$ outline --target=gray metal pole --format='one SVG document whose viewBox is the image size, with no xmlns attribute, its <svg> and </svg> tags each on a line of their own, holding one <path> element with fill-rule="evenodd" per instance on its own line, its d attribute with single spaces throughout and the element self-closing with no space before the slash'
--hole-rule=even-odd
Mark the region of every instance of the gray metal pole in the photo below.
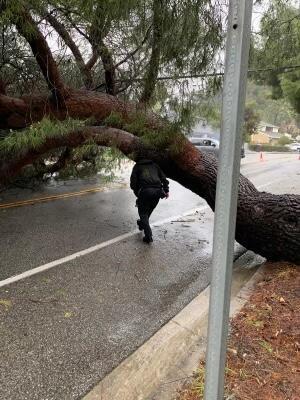
<svg viewBox="0 0 300 400">
<path fill-rule="evenodd" d="M 238 184 L 240 165 L 240 156 L 242 140 L 242 123 L 244 114 L 249 48 L 250 42 L 250 31 L 253 0 L 230 0 L 226 49 L 225 76 L 223 95 L 221 137 L 216 197 L 213 252 L 208 335 L 208 341 L 206 361 L 205 400 L 223 400 L 224 388 L 224 378 L 225 362 L 228 327 L 233 256 L 237 202 Z"/>
</svg>

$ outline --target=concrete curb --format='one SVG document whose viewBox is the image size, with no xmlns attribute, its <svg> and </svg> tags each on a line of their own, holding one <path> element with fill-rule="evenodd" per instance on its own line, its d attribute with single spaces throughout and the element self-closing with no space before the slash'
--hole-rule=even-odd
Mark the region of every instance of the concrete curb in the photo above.
<svg viewBox="0 0 300 400">
<path fill-rule="evenodd" d="M 157 397 L 159 389 L 178 376 L 178 366 L 184 362 L 195 347 L 200 345 L 201 351 L 203 350 L 207 333 L 207 325 L 209 301 L 209 287 L 203 291 L 146 342 L 110 373 L 85 396 L 82 400 L 113 400 L 117 399 L 128 400 L 149 400 L 170 398 L 170 393 L 166 395 L 168 390 Z M 253 265 L 253 256 L 247 252 L 237 260 L 234 264 L 231 300 L 231 316 L 240 310 L 249 297 L 252 288 L 262 275 L 261 268 L 256 273 L 256 268 L 241 268 L 241 265 Z M 255 264 L 261 264 L 262 260 L 260 258 Z M 172 375 L 172 371 L 177 370 L 177 375 Z M 168 387 L 174 391 L 174 384 Z"/>
</svg>

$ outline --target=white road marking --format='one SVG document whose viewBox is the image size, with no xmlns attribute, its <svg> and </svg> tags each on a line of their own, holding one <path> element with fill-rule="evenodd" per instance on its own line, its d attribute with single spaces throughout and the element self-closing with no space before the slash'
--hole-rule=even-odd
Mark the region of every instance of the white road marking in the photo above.
<svg viewBox="0 0 300 400">
<path fill-rule="evenodd" d="M 32 269 L 19 274 L 0 281 L 0 287 L 2 287 L 16 282 L 52 268 L 75 259 L 86 255 L 111 245 L 119 242 L 125 239 L 133 236 L 139 232 L 137 229 L 132 231 L 96 245 L 83 250 L 77 252 L 62 258 L 53 261 Z M 182 214 L 170 217 L 153 223 L 151 226 L 157 227 L 170 222 L 174 220 L 179 219 L 186 216 L 194 213 L 198 211 L 200 212 L 210 208 L 206 205 L 201 207 L 191 209 Z M 259 189 L 269 186 L 280 181 L 280 179 L 278 179 L 256 187 Z"/>
<path fill-rule="evenodd" d="M 8 278 L 0 281 L 0 287 L 2 287 L 11 284 L 39 273 L 50 269 L 54 267 L 91 253 L 101 249 L 119 242 L 125 239 L 133 236 L 139 232 L 137 229 L 109 240 L 72 254 L 45 264 L 22 273 Z M 193 213 L 203 211 L 209 208 L 208 206 L 201 206 L 203 207 L 194 208 L 182 214 L 170 217 L 153 223 L 151 226 L 157 227 L 170 222 L 177 219 L 184 217 Z"/>
<path fill-rule="evenodd" d="M 262 188 L 270 186 L 281 181 L 281 179 L 277 179 L 275 180 L 274 180 L 270 182 L 257 186 L 255 187 L 258 189 L 262 189 Z"/>
</svg>

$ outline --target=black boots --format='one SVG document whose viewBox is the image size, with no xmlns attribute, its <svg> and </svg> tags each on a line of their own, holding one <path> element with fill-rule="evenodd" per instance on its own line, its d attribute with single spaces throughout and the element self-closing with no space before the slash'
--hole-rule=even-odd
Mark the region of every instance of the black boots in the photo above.
<svg viewBox="0 0 300 400">
<path fill-rule="evenodd" d="M 152 242 L 153 242 L 153 240 L 152 236 L 148 237 L 149 236 L 145 236 L 144 238 L 143 236 L 143 242 L 148 243 L 148 244 Z M 137 220 L 137 224 L 140 231 L 144 230 L 143 229 L 142 225 L 141 220 Z"/>
<path fill-rule="evenodd" d="M 143 230 L 142 225 L 140 220 L 137 220 L 138 229 L 141 231 Z"/>
<path fill-rule="evenodd" d="M 152 241 L 153 243 L 153 238 L 151 237 L 145 237 L 147 236 L 143 237 L 143 242 L 150 244 Z"/>
</svg>

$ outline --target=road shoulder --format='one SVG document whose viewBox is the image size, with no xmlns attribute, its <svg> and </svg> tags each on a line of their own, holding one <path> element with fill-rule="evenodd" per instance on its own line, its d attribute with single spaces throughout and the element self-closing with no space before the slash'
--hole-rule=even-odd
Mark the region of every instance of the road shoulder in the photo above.
<svg viewBox="0 0 300 400">
<path fill-rule="evenodd" d="M 112 400 L 118 398 L 123 400 L 168 399 L 174 390 L 174 382 L 179 382 L 193 370 L 191 365 L 187 365 L 187 359 L 194 358 L 204 351 L 206 337 L 209 297 L 209 288 L 207 288 L 192 301 L 137 350 L 108 375 L 89 393 L 85 396 L 83 400 Z M 257 268 L 253 266 L 253 257 L 241 256 L 235 263 L 233 275 L 231 313 L 235 312 L 242 307 L 246 300 L 247 292 L 259 276 L 260 272 L 255 272 Z M 245 263 L 252 266 L 252 268 L 245 268 Z M 241 290 L 246 284 L 246 289 Z"/>
</svg>

